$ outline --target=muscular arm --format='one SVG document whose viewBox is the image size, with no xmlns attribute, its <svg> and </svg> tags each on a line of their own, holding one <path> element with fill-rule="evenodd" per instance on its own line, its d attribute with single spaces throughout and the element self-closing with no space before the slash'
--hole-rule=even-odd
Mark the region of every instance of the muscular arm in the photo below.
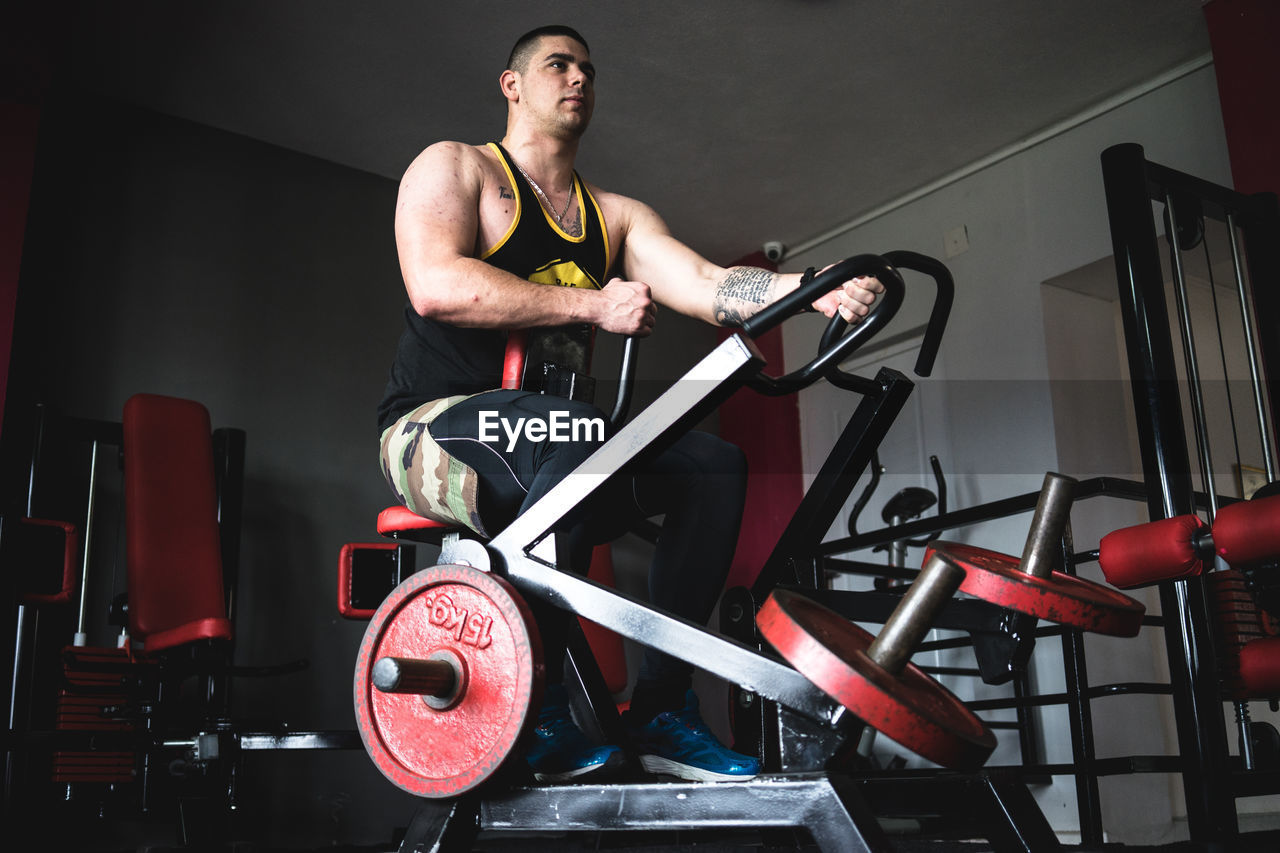
<svg viewBox="0 0 1280 853">
<path fill-rule="evenodd" d="M 625 274 L 630 278 L 649 283 L 656 301 L 688 315 L 717 325 L 737 326 L 761 309 L 799 286 L 800 274 L 781 274 L 754 267 L 736 266 L 725 269 L 708 261 L 675 239 L 655 212 L 638 202 L 624 199 L 617 202 L 624 215 L 625 234 L 622 253 Z M 883 287 L 874 279 L 855 279 L 814 302 L 816 308 L 830 318 L 838 311 L 848 322 L 867 314 L 875 296 Z"/>
<path fill-rule="evenodd" d="M 602 292 L 532 284 L 478 259 L 482 193 L 498 193 L 500 188 L 486 181 L 484 155 L 477 148 L 447 141 L 429 147 L 412 163 L 401 182 L 395 217 L 395 231 L 401 270 L 412 306 L 421 315 L 460 326 L 495 328 L 523 328 L 583 322 L 630 334 L 642 332 L 646 314 L 651 315 L 647 289 L 639 297 L 633 288 L 610 287 Z"/>
</svg>

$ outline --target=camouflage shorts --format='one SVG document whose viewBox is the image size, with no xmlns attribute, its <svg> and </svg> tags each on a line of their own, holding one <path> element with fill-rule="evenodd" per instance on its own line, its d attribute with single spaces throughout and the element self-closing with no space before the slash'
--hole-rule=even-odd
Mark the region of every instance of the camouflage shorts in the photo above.
<svg viewBox="0 0 1280 853">
<path fill-rule="evenodd" d="M 451 406 L 468 397 L 459 395 L 428 402 L 406 414 L 383 432 L 381 439 L 381 466 L 387 482 L 397 497 L 407 508 L 421 516 L 444 523 L 464 525 L 483 536 L 488 536 L 477 510 L 478 476 L 473 469 L 447 454 L 433 439 L 428 428 L 432 421 Z"/>
</svg>

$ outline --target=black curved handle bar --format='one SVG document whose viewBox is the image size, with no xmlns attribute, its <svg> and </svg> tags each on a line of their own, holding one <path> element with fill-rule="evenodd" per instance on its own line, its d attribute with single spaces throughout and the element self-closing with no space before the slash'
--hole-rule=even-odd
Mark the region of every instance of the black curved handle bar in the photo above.
<svg viewBox="0 0 1280 853">
<path fill-rule="evenodd" d="M 802 367 L 781 377 L 772 377 L 762 373 L 748 381 L 748 386 L 760 393 L 775 396 L 791 393 L 812 384 L 826 375 L 887 324 L 901 307 L 905 293 L 905 284 L 897 271 L 884 256 L 865 254 L 845 259 L 819 274 L 805 286 L 797 289 L 749 318 L 741 327 L 752 339 L 773 328 L 846 280 L 860 276 L 875 276 L 886 288 L 878 303 L 857 326 L 849 327 L 838 314 L 833 317 L 823 337 L 824 342 L 834 334 L 833 329 L 846 331 L 832 344 L 822 348 L 818 356 Z"/>
<path fill-rule="evenodd" d="M 954 282 L 946 267 L 933 258 L 908 251 L 894 251 L 885 254 L 885 258 L 896 267 L 924 273 L 933 278 L 936 288 L 936 295 L 914 370 L 918 376 L 926 377 L 931 374 L 941 340 L 945 330 L 954 296 Z M 836 368 L 827 377 L 832 383 L 849 390 L 863 391 L 868 381 Z M 820 352 L 835 343 L 838 328 L 833 324 L 827 328 L 818 347 Z"/>
<path fill-rule="evenodd" d="M 621 361 L 619 383 L 613 409 L 609 417 L 611 424 L 615 427 L 620 427 L 628 414 L 633 394 L 637 366 L 639 338 L 632 336 L 628 336 L 625 341 Z"/>
<path fill-rule="evenodd" d="M 934 258 L 909 251 L 899 250 L 886 253 L 885 258 L 896 267 L 924 273 L 934 280 L 936 287 L 935 299 L 914 370 L 918 376 L 928 377 L 931 373 L 948 320 L 954 297 L 954 281 L 947 267 Z"/>
</svg>

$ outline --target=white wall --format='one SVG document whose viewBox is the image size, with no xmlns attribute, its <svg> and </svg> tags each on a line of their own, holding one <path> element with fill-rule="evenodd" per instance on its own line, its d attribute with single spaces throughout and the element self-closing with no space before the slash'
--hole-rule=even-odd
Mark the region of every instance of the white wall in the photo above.
<svg viewBox="0 0 1280 853">
<path fill-rule="evenodd" d="M 1042 283 L 1112 254 L 1099 157 L 1104 148 L 1129 141 L 1143 145 L 1148 159 L 1217 183 L 1231 183 L 1213 67 L 1203 68 L 859 226 L 786 262 L 789 270 L 821 265 L 856 253 L 909 249 L 943 259 L 943 232 L 963 224 L 967 229 L 969 250 L 946 262 L 956 280 L 956 300 L 934 378 L 917 382 L 918 403 L 901 428 L 921 437 L 919 446 L 887 451 L 884 461 L 899 478 L 881 487 L 860 529 L 878 526 L 880 506 L 903 484 L 932 486 L 925 459 L 936 452 L 948 477 L 951 508 L 961 508 L 1039 489 L 1046 470 L 1061 470 L 1056 430 L 1051 380 L 1061 364 L 1051 372 L 1046 325 L 1060 338 L 1074 340 L 1073 323 L 1086 317 L 1070 300 L 1043 301 Z M 1103 780 L 1104 823 L 1110 839 L 1140 842 L 1168 837 L 1182 796 L 1178 785 L 1164 776 L 1134 776 Z M 1169 717 L 1160 699 L 1108 698 L 1092 703 L 1100 755 L 1168 752 L 1172 737 L 1152 722 Z M 1090 640 L 1091 681 L 1161 679 L 1158 646 L 1146 630 L 1138 640 Z M 851 412 L 857 399 L 827 384 L 805 391 L 801 399 L 802 441 L 807 473 L 815 472 L 836 436 L 837 413 Z M 1073 515 L 1077 551 L 1091 549 L 1108 529 L 1144 520 L 1133 506 L 1080 507 Z M 1065 833 L 1078 828 L 1073 781 L 1065 776 L 1035 793 L 1054 828 Z M 959 538 L 1001 551 L 1020 553 L 1029 518 L 1021 516 L 965 531 Z M 1040 692 L 1063 689 L 1061 651 L 1057 641 L 1041 640 L 1033 667 Z M 818 317 L 786 328 L 786 356 L 789 370 L 811 356 L 821 326 Z M 1071 760 L 1065 710 L 1043 714 L 1048 762 Z M 912 289 L 902 314 L 887 334 L 923 323 L 929 307 L 926 287 Z M 1120 474 L 1127 454 L 1127 436 L 1115 436 L 1126 447 L 1107 450 L 1088 471 L 1064 470 L 1069 475 Z M 990 763 L 1017 761 L 1017 748 L 1005 743 Z M 949 680 L 948 687 L 973 696 L 972 680 Z M 855 559 L 880 560 L 880 555 L 856 554 Z M 982 696 L 1002 691 L 978 685 Z"/>
</svg>

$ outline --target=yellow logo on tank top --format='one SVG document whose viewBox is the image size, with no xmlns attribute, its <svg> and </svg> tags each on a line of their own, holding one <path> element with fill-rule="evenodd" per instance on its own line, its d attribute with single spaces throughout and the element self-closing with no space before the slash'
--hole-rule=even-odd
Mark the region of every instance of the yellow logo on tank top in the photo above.
<svg viewBox="0 0 1280 853">
<path fill-rule="evenodd" d="M 600 285 L 590 274 L 583 270 L 574 261 L 565 261 L 557 259 L 537 269 L 527 279 L 534 283 L 590 289 L 600 289 Z"/>
</svg>

